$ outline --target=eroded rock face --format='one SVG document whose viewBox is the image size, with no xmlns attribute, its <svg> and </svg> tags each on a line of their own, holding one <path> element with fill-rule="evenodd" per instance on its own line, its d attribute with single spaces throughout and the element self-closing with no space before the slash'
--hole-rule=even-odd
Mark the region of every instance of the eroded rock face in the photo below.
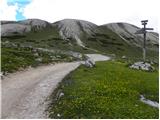
<svg viewBox="0 0 160 120">
<path fill-rule="evenodd" d="M 31 26 L 33 29 L 33 27 L 37 29 L 38 30 L 48 27 L 51 27 L 52 25 L 52 24 L 46 21 L 38 19 L 26 19 L 28 20 L 19 21 L 20 24 L 27 25 Z"/>
<path fill-rule="evenodd" d="M 134 64 L 130 66 L 130 68 L 135 69 L 147 71 L 153 71 L 154 69 L 153 65 L 152 67 L 151 64 L 144 62 L 138 62 L 134 63 Z"/>
<path fill-rule="evenodd" d="M 81 36 L 82 36 L 86 33 L 87 35 L 91 35 L 94 34 L 94 31 L 97 26 L 97 25 L 87 21 L 72 19 L 66 19 L 59 21 L 53 24 L 59 29 L 60 36 L 64 39 L 71 38 L 76 40 L 78 45 L 84 47 L 85 47 L 82 41 L 81 40 Z"/>
<path fill-rule="evenodd" d="M 2 24 L 1 27 L 1 35 L 2 37 L 7 36 L 21 35 L 27 32 L 31 31 L 31 27 L 27 25 L 18 24 L 16 23 L 9 23 L 7 24 Z"/>
</svg>

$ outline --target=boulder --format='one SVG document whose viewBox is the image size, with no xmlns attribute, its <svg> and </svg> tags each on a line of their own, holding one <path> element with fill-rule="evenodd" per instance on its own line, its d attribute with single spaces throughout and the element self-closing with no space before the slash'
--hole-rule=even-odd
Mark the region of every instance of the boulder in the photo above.
<svg viewBox="0 0 160 120">
<path fill-rule="evenodd" d="M 87 59 L 85 62 L 85 66 L 90 67 L 94 67 L 95 65 L 95 61 L 91 59 Z"/>
<path fill-rule="evenodd" d="M 147 71 L 151 71 L 155 69 L 153 68 L 155 67 L 151 66 L 151 64 L 144 62 L 136 62 L 130 66 L 130 68 L 135 69 Z"/>
</svg>

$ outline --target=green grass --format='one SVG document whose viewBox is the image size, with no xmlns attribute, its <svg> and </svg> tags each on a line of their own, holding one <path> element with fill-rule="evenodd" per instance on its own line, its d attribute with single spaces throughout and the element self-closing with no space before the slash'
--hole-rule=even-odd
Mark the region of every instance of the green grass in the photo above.
<svg viewBox="0 0 160 120">
<path fill-rule="evenodd" d="M 54 53 L 46 52 L 38 50 L 39 51 L 35 52 L 30 48 L 19 48 L 21 47 L 14 48 L 10 48 L 2 47 L 1 50 L 1 71 L 5 73 L 7 72 L 8 73 L 14 72 L 22 68 L 23 69 L 29 66 L 35 67 L 39 65 L 44 64 L 66 61 L 71 61 L 76 60 L 76 59 L 68 55 L 67 55 L 60 53 Z M 40 61 L 36 59 L 41 59 Z M 39 55 L 34 55 L 37 54 Z"/>
<path fill-rule="evenodd" d="M 159 100 L 158 93 L 158 71 L 152 72 L 148 72 L 140 71 L 129 69 L 125 63 L 108 61 L 109 62 L 97 62 L 95 68 L 88 68 L 81 66 L 76 70 L 66 77 L 53 94 L 52 99 L 53 101 L 49 110 L 50 114 L 50 118 L 93 118 L 104 118 L 109 119 L 124 118 L 128 119 L 135 118 L 140 119 L 147 118 L 145 119 L 154 118 L 152 119 L 158 118 L 159 114 L 158 109 L 145 104 L 140 101 L 140 94 L 143 94 L 147 98 L 151 100 L 157 101 Z M 61 98 L 55 99 L 55 97 L 60 91 L 65 94 Z"/>
</svg>

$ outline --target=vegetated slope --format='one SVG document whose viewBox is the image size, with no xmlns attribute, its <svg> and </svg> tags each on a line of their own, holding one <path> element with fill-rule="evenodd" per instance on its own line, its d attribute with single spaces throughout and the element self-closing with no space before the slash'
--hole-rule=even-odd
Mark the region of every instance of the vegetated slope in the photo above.
<svg viewBox="0 0 160 120">
<path fill-rule="evenodd" d="M 102 25 L 105 26 L 110 29 L 114 32 L 118 34 L 123 40 L 129 44 L 132 44 L 138 46 L 142 46 L 143 44 L 142 45 L 143 41 L 143 34 L 135 34 L 140 28 L 131 24 L 125 23 L 109 23 L 111 24 Z M 147 35 L 147 46 L 149 47 L 156 46 L 154 47 L 158 46 L 159 43 L 158 38 L 159 37 L 158 34 L 152 32 L 148 32 Z"/>
<path fill-rule="evenodd" d="M 132 42 L 128 40 L 124 40 L 121 36 L 112 30 L 105 26 L 98 26 L 96 30 L 95 29 L 95 34 L 87 38 L 87 40 L 88 46 L 93 48 L 104 52 L 110 54 L 114 54 L 118 57 L 127 56 L 129 58 L 134 59 L 132 58 L 137 59 L 142 58 L 142 48 L 141 46 L 143 45 L 142 42 L 138 42 L 138 39 L 137 41 L 138 45 L 137 46 L 135 41 Z M 151 41 L 146 41 L 149 43 L 146 43 L 151 45 L 147 45 L 147 48 L 150 47 L 147 50 L 147 55 L 148 59 L 154 59 L 158 60 L 158 44 L 156 45 L 151 44 L 152 39 L 149 40 Z M 157 40 L 158 42 L 158 37 Z M 133 32 L 132 34 L 134 34 Z M 136 39 L 135 37 L 134 39 Z"/>
<path fill-rule="evenodd" d="M 62 38 L 67 40 L 71 43 L 78 46 L 85 47 L 87 51 L 88 50 L 96 50 L 101 53 L 105 53 L 114 54 L 117 56 L 123 56 L 123 55 L 136 58 L 140 58 L 142 55 L 143 36 L 138 34 L 135 34 L 135 32 L 141 29 L 133 25 L 126 23 L 117 23 L 102 25 L 103 26 L 98 26 L 92 23 L 85 21 L 78 20 L 72 19 L 65 19 L 54 23 L 57 28 L 58 28 L 60 35 Z M 158 34 L 154 33 L 148 33 L 147 36 L 147 53 L 148 59 L 154 59 L 152 58 L 158 59 L 158 49 L 159 45 L 158 40 Z M 78 43 L 76 45 L 75 41 L 76 42 Z"/>
<path fill-rule="evenodd" d="M 69 62 L 77 60 L 76 58 L 70 55 L 67 55 L 61 52 L 53 52 L 43 51 L 39 49 L 25 48 L 19 47 L 21 48 L 12 48 L 2 47 L 1 50 L 1 72 L 3 72 L 3 76 L 4 75 L 8 73 L 14 72 L 18 70 L 21 70 L 29 66 L 36 67 L 39 65 L 52 63 L 61 62 Z"/>
</svg>

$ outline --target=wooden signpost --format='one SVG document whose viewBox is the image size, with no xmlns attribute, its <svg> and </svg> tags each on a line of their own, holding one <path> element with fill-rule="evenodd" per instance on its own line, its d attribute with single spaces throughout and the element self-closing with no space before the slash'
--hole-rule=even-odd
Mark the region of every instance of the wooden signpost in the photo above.
<svg viewBox="0 0 160 120">
<path fill-rule="evenodd" d="M 142 20 L 141 22 L 143 26 L 143 28 L 137 31 L 135 34 L 143 34 L 144 38 L 143 47 L 143 59 L 145 63 L 146 60 L 146 35 L 147 31 L 145 30 L 153 30 L 153 28 L 146 28 L 146 27 L 148 20 Z"/>
</svg>

